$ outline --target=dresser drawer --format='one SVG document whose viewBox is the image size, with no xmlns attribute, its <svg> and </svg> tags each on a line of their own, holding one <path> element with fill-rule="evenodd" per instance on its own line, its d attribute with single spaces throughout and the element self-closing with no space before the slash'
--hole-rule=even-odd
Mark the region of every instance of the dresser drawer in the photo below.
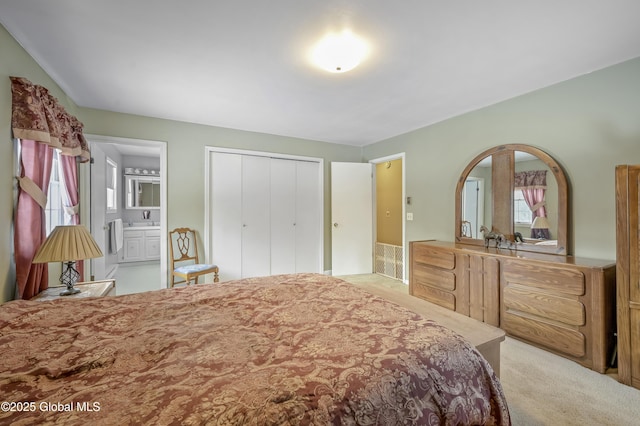
<svg viewBox="0 0 640 426">
<path fill-rule="evenodd" d="M 455 295 L 451 293 L 437 288 L 417 283 L 412 286 L 412 295 L 451 310 L 456 311 Z"/>
<path fill-rule="evenodd" d="M 439 249 L 425 245 L 416 244 L 413 248 L 413 259 L 412 261 L 417 263 L 436 267 L 449 270 L 455 269 L 456 265 L 456 258 L 454 253 L 450 251 L 439 250 Z"/>
<path fill-rule="evenodd" d="M 585 306 L 578 300 L 573 298 L 560 297 L 556 295 L 530 288 L 514 285 L 509 285 L 503 289 L 503 304 L 507 313 L 516 311 L 531 316 L 535 316 L 566 324 L 572 326 L 584 326 L 586 322 Z"/>
<path fill-rule="evenodd" d="M 534 262 L 507 260 L 502 260 L 502 267 L 504 280 L 509 284 L 513 283 L 548 290 L 560 294 L 564 294 L 574 296 L 581 296 L 585 295 L 585 275 L 577 268 L 549 266 Z"/>
<path fill-rule="evenodd" d="M 586 336 L 578 330 L 550 322 L 542 321 L 518 315 L 508 314 L 503 315 L 502 328 L 510 335 L 522 338 L 529 342 L 534 343 L 563 354 L 580 359 L 586 356 Z"/>
<path fill-rule="evenodd" d="M 456 288 L 456 275 L 452 272 L 420 264 L 415 264 L 413 272 L 413 278 L 416 283 L 433 287 L 448 291 L 454 291 Z"/>
</svg>

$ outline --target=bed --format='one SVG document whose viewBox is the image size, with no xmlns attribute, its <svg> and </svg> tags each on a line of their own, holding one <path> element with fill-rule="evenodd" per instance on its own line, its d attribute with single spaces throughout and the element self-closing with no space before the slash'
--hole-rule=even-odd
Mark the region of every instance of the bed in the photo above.
<svg viewBox="0 0 640 426">
<path fill-rule="evenodd" d="M 0 413 L 0 423 L 115 424 L 313 425 L 474 424 L 510 424 L 510 416 L 501 386 L 489 364 L 470 344 L 455 333 L 404 308 L 333 277 L 316 274 L 294 274 L 162 290 L 138 294 L 79 300 L 59 299 L 45 302 L 13 301 L 0 305 L 0 392 L 5 402 Z"/>
</svg>

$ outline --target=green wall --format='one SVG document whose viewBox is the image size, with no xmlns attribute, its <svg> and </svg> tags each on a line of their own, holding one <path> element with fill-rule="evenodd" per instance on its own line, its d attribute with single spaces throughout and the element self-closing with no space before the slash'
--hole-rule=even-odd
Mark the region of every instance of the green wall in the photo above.
<svg viewBox="0 0 640 426">
<path fill-rule="evenodd" d="M 521 143 L 536 146 L 554 157 L 564 169 L 570 183 L 570 233 L 572 240 L 573 254 L 577 256 L 615 260 L 615 166 L 619 164 L 640 164 L 640 59 L 635 59 L 429 126 L 365 147 L 363 153 L 365 160 L 379 158 L 401 152 L 406 152 L 406 195 L 412 197 L 412 204 L 407 211 L 414 213 L 414 220 L 406 223 L 407 240 L 435 239 L 452 241 L 454 233 L 454 194 L 457 180 L 465 167 L 476 155 L 493 146 L 510 143 Z"/>
</svg>

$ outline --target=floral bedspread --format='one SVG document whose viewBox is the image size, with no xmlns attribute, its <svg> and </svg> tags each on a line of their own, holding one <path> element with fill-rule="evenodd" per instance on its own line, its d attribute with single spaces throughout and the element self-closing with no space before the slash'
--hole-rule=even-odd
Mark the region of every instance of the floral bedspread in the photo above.
<svg viewBox="0 0 640 426">
<path fill-rule="evenodd" d="M 0 424 L 78 424 L 284 425 L 507 424 L 511 423 L 502 388 L 490 366 L 472 346 L 455 333 L 400 306 L 377 297 L 336 278 L 315 274 L 297 274 L 206 284 L 121 296 L 78 300 L 62 299 L 47 302 L 13 301 L 0 306 L 0 400 L 4 401 L 0 414 Z"/>
</svg>

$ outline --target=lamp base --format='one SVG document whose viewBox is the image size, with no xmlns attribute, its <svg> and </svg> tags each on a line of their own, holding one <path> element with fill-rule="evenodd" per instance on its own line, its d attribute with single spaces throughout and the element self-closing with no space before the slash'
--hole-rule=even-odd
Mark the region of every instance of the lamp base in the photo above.
<svg viewBox="0 0 640 426">
<path fill-rule="evenodd" d="M 59 293 L 60 296 L 67 296 L 79 293 L 81 292 L 81 290 L 76 288 L 70 288 Z"/>
<path fill-rule="evenodd" d="M 66 270 L 61 274 L 60 281 L 62 284 L 66 286 L 66 290 L 62 291 L 59 296 L 67 296 L 75 294 L 80 293 L 79 289 L 73 288 L 79 277 L 79 273 L 74 266 L 76 261 L 69 261 L 65 262 L 66 266 Z"/>
</svg>

